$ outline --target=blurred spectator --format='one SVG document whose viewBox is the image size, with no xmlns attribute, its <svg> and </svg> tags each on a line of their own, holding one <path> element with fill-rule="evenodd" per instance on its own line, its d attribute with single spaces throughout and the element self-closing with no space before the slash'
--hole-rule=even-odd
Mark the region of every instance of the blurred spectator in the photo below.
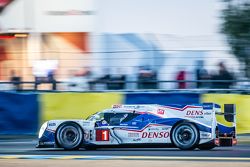
<svg viewBox="0 0 250 167">
<path fill-rule="evenodd" d="M 51 85 L 51 90 L 57 90 L 57 85 L 55 77 L 55 70 L 52 70 L 52 69 L 48 71 L 46 76 L 41 75 L 35 76 L 35 80 L 34 89 L 36 90 L 38 89 L 38 85 L 42 84 L 43 83 L 51 83 L 52 87 Z"/>
<path fill-rule="evenodd" d="M 233 84 L 233 82 L 229 82 L 235 79 L 234 78 L 232 74 L 227 70 L 225 65 L 223 65 L 225 64 L 221 62 L 218 64 L 219 68 L 218 74 L 216 74 L 212 76 L 212 80 L 225 80 L 225 82 L 213 82 L 212 87 L 214 88 L 225 89 L 229 89 Z"/>
<path fill-rule="evenodd" d="M 93 79 L 93 75 L 90 67 L 84 67 L 84 72 L 82 76 L 84 77 L 88 85 L 88 89 L 91 90 L 95 89 L 94 88 L 94 85 L 92 83 Z"/>
<path fill-rule="evenodd" d="M 42 77 L 39 77 L 35 76 L 34 90 L 37 90 L 38 86 L 38 85 L 42 83 Z"/>
<path fill-rule="evenodd" d="M 109 75 L 109 79 L 108 76 L 106 76 L 109 82 L 110 80 L 111 82 L 112 83 L 108 83 L 107 86 L 108 90 L 118 90 L 125 89 L 125 87 L 126 75 L 122 73 L 124 72 L 121 71 L 121 69 L 117 69 L 117 70 L 115 74 Z"/>
<path fill-rule="evenodd" d="M 186 79 L 186 71 L 182 70 L 181 70 L 177 73 L 176 80 L 179 81 L 185 81 Z M 177 88 L 180 89 L 185 89 L 186 87 L 186 82 L 178 82 L 178 84 Z"/>
<path fill-rule="evenodd" d="M 112 74 L 110 74 L 110 70 L 111 69 L 108 68 L 104 69 L 104 71 L 105 75 L 101 77 L 94 81 L 94 83 L 104 83 L 106 85 L 106 89 L 111 90 L 120 90 L 125 89 L 125 87 L 126 75 L 121 73 L 124 73 L 118 68 L 116 72 Z"/>
<path fill-rule="evenodd" d="M 76 71 L 74 70 L 69 70 L 69 77 L 67 81 L 66 80 L 67 84 L 68 90 L 72 90 L 75 86 L 76 88 L 77 83 L 76 85 L 76 82 L 74 82 L 74 79 Z"/>
<path fill-rule="evenodd" d="M 20 81 L 21 83 L 21 77 L 16 74 L 15 70 L 11 70 L 10 75 L 10 81 L 12 82 L 14 90 L 21 90 L 22 88 Z"/>
<path fill-rule="evenodd" d="M 103 85 L 101 86 L 103 90 L 104 89 L 108 89 L 108 85 L 107 81 L 108 83 L 110 79 L 110 69 L 108 68 L 104 68 L 106 69 L 103 69 L 104 74 L 103 76 L 98 78 L 90 83 L 93 83 L 95 86 L 96 89 L 97 85 Z"/>
<path fill-rule="evenodd" d="M 68 82 L 67 80 L 68 86 L 68 90 L 71 91 L 82 91 L 87 90 L 89 89 L 87 79 L 84 77 L 85 73 L 83 73 L 83 71 L 70 70 L 69 72 L 70 76 Z"/>
<path fill-rule="evenodd" d="M 138 77 L 138 89 L 157 89 L 158 85 L 157 84 L 157 76 L 156 72 L 155 72 L 151 69 L 147 67 L 140 67 Z"/>
<path fill-rule="evenodd" d="M 204 80 L 209 80 L 210 78 L 210 77 L 206 69 L 204 68 L 203 61 L 197 61 L 197 65 L 198 67 L 195 71 L 196 78 L 197 82 L 197 88 L 206 88 L 210 87 L 210 83 L 206 82 L 198 82 Z"/>
<path fill-rule="evenodd" d="M 47 77 L 35 76 L 35 80 L 34 89 L 37 90 L 38 89 L 38 85 L 43 84 L 41 83 L 46 83 L 47 79 Z"/>
<path fill-rule="evenodd" d="M 55 76 L 55 70 L 50 70 L 48 73 L 48 74 L 47 78 L 48 82 L 52 83 L 52 90 L 56 90 L 57 88 Z"/>
</svg>

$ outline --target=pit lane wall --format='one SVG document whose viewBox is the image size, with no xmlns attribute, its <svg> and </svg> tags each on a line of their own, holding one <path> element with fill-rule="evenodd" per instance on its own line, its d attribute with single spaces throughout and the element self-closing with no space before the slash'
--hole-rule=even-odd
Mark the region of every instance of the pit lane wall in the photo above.
<svg viewBox="0 0 250 167">
<path fill-rule="evenodd" d="M 237 134 L 250 133 L 250 111 L 247 110 L 250 108 L 250 95 L 232 94 L 209 94 L 187 93 L 166 93 L 162 92 L 148 93 L 93 93 L 78 93 L 74 92 L 54 93 L 29 94 L 21 93 L 0 92 L 0 134 L 36 134 L 42 122 L 53 119 L 83 119 L 96 112 L 106 108 L 110 108 L 112 104 L 159 104 L 164 105 L 173 103 L 178 104 L 190 104 L 206 102 L 215 102 L 222 105 L 226 103 L 232 103 L 236 104 L 237 114 Z"/>
</svg>

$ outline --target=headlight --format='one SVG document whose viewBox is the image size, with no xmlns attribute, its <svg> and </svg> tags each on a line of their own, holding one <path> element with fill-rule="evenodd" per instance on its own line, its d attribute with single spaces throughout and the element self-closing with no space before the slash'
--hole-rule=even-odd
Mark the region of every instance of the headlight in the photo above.
<svg viewBox="0 0 250 167">
<path fill-rule="evenodd" d="M 43 134 L 47 127 L 48 123 L 49 122 L 45 122 L 41 127 L 39 132 L 39 136 L 37 137 L 41 138 Z"/>
</svg>

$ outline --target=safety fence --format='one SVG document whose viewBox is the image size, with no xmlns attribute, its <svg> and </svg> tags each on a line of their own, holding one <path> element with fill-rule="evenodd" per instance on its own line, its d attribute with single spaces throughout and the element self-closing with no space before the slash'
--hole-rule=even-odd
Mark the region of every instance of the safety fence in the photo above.
<svg viewBox="0 0 250 167">
<path fill-rule="evenodd" d="M 204 89 L 214 91 L 221 91 L 219 92 L 228 91 L 237 91 L 246 92 L 250 94 L 250 79 L 225 80 L 219 79 L 221 80 L 164 80 L 148 79 L 132 80 L 110 79 L 98 79 L 94 80 L 90 79 L 84 79 L 82 76 L 77 79 L 72 79 L 67 81 L 63 81 L 49 80 L 46 78 L 40 78 L 40 80 L 34 81 L 0 81 L 0 91 L 36 91 L 78 91 L 90 92 L 111 91 L 119 91 L 123 92 L 132 91 L 151 90 L 162 91 L 170 91 L 174 89 L 185 90 L 195 89 L 202 90 Z"/>
<path fill-rule="evenodd" d="M 237 133 L 243 134 L 244 133 L 250 133 L 250 112 L 248 111 L 250 107 L 250 95 L 244 94 L 238 94 L 204 93 L 195 93 L 185 92 L 181 93 L 163 92 L 111 92 L 95 93 L 67 92 L 29 93 L 0 92 L 0 134 L 36 134 L 42 122 L 53 119 L 83 119 L 94 113 L 109 107 L 114 104 L 159 104 L 163 105 L 172 104 L 195 104 L 205 102 L 214 102 L 222 105 L 222 111 L 223 109 L 223 104 L 230 103 L 236 104 L 237 117 Z"/>
</svg>

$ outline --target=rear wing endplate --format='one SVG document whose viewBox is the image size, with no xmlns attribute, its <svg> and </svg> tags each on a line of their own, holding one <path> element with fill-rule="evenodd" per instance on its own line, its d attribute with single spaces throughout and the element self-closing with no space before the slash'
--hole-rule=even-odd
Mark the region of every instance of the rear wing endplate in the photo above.
<svg viewBox="0 0 250 167">
<path fill-rule="evenodd" d="M 216 112 L 216 114 L 220 115 L 224 115 L 225 120 L 229 122 L 235 122 L 236 120 L 235 116 L 236 114 L 236 108 L 235 104 L 224 104 L 224 113 L 220 112 Z"/>
</svg>

